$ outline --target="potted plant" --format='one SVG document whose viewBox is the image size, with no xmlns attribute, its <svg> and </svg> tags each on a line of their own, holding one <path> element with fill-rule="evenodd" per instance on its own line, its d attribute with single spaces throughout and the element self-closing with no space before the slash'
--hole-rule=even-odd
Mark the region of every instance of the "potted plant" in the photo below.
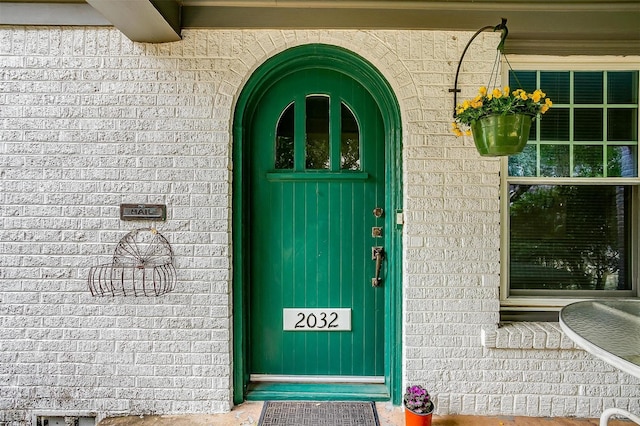
<svg viewBox="0 0 640 426">
<path fill-rule="evenodd" d="M 405 422 L 406 426 L 431 426 L 432 416 L 435 406 L 429 394 L 421 385 L 408 386 L 404 395 L 405 417 Z"/>
<path fill-rule="evenodd" d="M 452 125 L 452 131 L 458 136 L 473 134 L 475 144 L 481 156 L 496 156 L 517 154 L 523 150 L 528 140 L 532 119 L 546 112 L 552 106 L 552 102 L 540 88 L 529 94 L 521 88 L 510 92 L 509 86 L 501 90 L 497 88 L 489 93 L 486 87 L 481 87 L 477 96 L 471 100 L 466 100 L 455 108 L 455 120 Z M 460 125 L 469 126 L 470 130 L 463 131 Z"/>
</svg>

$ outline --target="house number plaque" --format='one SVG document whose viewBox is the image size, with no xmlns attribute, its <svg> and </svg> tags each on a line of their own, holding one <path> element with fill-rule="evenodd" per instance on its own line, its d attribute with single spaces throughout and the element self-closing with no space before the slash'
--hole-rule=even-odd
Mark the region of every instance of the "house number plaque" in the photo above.
<svg viewBox="0 0 640 426">
<path fill-rule="evenodd" d="M 162 204 L 120 204 L 120 216 L 121 220 L 129 221 L 134 220 L 147 220 L 166 221 L 166 205 Z"/>
<path fill-rule="evenodd" d="M 338 308 L 334 309 L 328 308 L 283 308 L 283 329 L 286 331 L 351 331 L 351 308 Z"/>
</svg>

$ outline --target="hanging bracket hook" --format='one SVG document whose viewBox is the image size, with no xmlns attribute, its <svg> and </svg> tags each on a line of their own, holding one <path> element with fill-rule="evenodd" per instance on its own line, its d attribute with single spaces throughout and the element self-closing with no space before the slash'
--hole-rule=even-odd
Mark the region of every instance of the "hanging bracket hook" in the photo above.
<svg viewBox="0 0 640 426">
<path fill-rule="evenodd" d="M 501 18 L 501 23 L 495 26 L 486 26 L 479 29 L 471 38 L 468 42 L 464 49 L 458 64 L 455 78 L 454 87 L 453 89 L 449 89 L 449 92 L 454 94 L 453 107 L 453 114 L 455 118 L 457 103 L 457 93 L 460 93 L 461 91 L 458 87 L 458 79 L 461 66 L 464 57 L 470 45 L 477 36 L 481 33 L 488 30 L 498 31 L 502 31 L 502 34 L 500 42 L 498 45 L 497 50 L 504 54 L 504 44 L 508 34 L 508 29 L 506 25 L 507 19 L 505 18 Z"/>
</svg>

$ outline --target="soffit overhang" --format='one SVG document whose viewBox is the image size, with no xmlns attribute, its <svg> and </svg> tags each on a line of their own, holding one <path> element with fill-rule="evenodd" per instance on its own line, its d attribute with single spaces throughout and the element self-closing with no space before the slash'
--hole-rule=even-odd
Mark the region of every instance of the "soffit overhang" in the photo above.
<svg viewBox="0 0 640 426">
<path fill-rule="evenodd" d="M 451 0 L 447 1 L 425 0 L 236 0 L 0 0 L 0 24 L 21 25 L 47 25 L 41 20 L 33 23 L 33 8 L 46 8 L 53 25 L 63 25 L 52 10 L 65 8 L 66 22 L 73 22 L 74 14 L 78 25 L 114 25 L 133 41 L 152 42 L 177 41 L 182 29 L 197 28 L 224 29 L 356 29 L 473 31 L 488 25 L 497 25 L 506 17 L 509 34 L 506 45 L 506 53 L 552 55 L 584 54 L 593 55 L 640 55 L 640 0 L 567 0 L 527 1 Z M 85 17 L 91 15 L 88 9 L 93 9 L 93 22 L 83 23 L 79 11 L 84 10 Z M 8 4 L 12 7 L 13 22 L 8 22 Z M 21 15 L 15 12 L 20 8 L 32 10 Z M 97 17 L 102 17 L 103 22 L 96 22 Z M 76 8 L 70 16 L 70 7 Z"/>
</svg>

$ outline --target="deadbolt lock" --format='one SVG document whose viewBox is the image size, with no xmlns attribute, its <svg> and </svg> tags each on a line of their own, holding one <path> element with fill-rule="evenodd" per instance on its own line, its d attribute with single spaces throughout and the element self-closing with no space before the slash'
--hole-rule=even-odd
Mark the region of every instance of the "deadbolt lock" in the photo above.
<svg viewBox="0 0 640 426">
<path fill-rule="evenodd" d="M 377 238 L 379 238 L 383 236 L 383 228 L 381 227 L 372 227 L 372 237 Z"/>
<path fill-rule="evenodd" d="M 377 218 L 379 218 L 383 216 L 384 212 L 383 208 L 377 207 L 373 209 L 373 215 Z"/>
</svg>

